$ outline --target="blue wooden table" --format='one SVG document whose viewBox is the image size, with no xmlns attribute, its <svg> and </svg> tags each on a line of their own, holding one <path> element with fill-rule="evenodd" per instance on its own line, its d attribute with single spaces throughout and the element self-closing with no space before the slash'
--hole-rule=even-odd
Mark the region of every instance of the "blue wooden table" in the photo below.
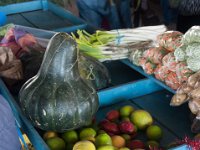
<svg viewBox="0 0 200 150">
<path fill-rule="evenodd" d="M 128 60 L 122 60 L 122 62 L 128 66 L 133 69 L 126 68 L 125 70 L 130 70 L 128 71 L 120 71 L 126 67 L 120 68 L 117 67 L 122 66 L 120 62 L 113 62 L 117 64 L 115 69 L 113 69 L 114 73 L 111 75 L 113 80 L 123 85 L 121 85 L 112 87 L 102 91 L 98 92 L 101 108 L 97 114 L 97 118 L 101 119 L 106 112 L 113 108 L 117 108 L 122 105 L 129 104 L 133 105 L 135 108 L 144 109 L 148 110 L 153 116 L 156 121 L 156 123 L 162 126 L 165 135 L 163 140 L 161 142 L 163 145 L 178 138 L 181 138 L 187 135 L 192 137 L 193 136 L 190 130 L 190 121 L 188 117 L 189 111 L 187 105 L 175 108 L 169 106 L 169 102 L 172 95 L 175 91 L 174 91 L 161 82 L 157 80 L 152 76 L 145 74 L 143 70 L 140 68 L 131 64 Z M 27 26 L 37 28 L 57 31 L 72 32 L 76 31 L 78 29 L 82 29 L 91 28 L 84 21 L 76 17 L 68 11 L 46 0 L 33 0 L 33 1 L 15 4 L 12 4 L 4 6 L 0 6 L 0 11 L 5 12 L 8 17 L 7 23 L 13 23 Z M 2 81 L 0 79 L 0 93 L 7 99 L 11 106 L 17 121 L 20 126 L 28 136 L 33 144 L 36 150 L 47 150 L 48 148 L 37 131 L 26 118 L 19 107 L 17 103 L 17 99 L 12 96 Z M 139 76 L 132 69 L 137 70 L 136 71 L 150 79 L 140 80 L 133 82 L 122 84 L 128 81 L 133 81 L 130 79 L 134 79 L 134 76 Z M 186 150 L 188 149 L 186 145 L 184 145 L 174 149 L 175 150 Z M 112 64 L 108 63 L 104 64 L 110 69 Z M 163 90 L 166 89 L 171 92 Z"/>
<path fill-rule="evenodd" d="M 75 16 L 70 12 L 63 8 L 47 0 L 32 0 L 32 1 L 20 3 L 6 5 L 4 6 L 0 6 L 0 11 L 6 13 L 8 17 L 7 22 L 8 23 L 12 23 L 16 24 L 21 25 L 37 28 L 49 30 L 61 31 L 70 32 L 75 31 L 78 29 L 84 29 L 88 27 L 88 26 L 84 21 L 79 18 Z"/>
</svg>

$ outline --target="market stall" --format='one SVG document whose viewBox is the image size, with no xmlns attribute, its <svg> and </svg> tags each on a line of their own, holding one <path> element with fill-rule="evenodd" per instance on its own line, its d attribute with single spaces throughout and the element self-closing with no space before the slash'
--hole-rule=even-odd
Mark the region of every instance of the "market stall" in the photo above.
<svg viewBox="0 0 200 150">
<path fill-rule="evenodd" d="M 163 25 L 120 30 L 103 31 L 97 30 L 90 34 L 87 29 L 88 25 L 72 15 L 66 12 L 52 3 L 47 1 L 32 1 L 24 3 L 2 7 L 0 9 L 9 14 L 17 14 L 26 18 L 28 16 L 34 28 L 10 24 L 0 28 L 1 38 L 0 47 L 2 51 L 2 58 L 7 58 L 2 60 L 0 87 L 0 92 L 8 101 L 13 111 L 19 127 L 26 133 L 34 148 L 39 150 L 54 149 L 58 150 L 71 149 L 75 150 L 85 146 L 91 150 L 136 149 L 163 149 L 186 150 L 190 146 L 197 149 L 199 148 L 199 140 L 194 140 L 195 135 L 199 132 L 199 106 L 198 102 L 199 72 L 198 54 L 199 40 L 199 27 L 192 27 L 187 33 L 183 34 L 177 31 L 166 32 L 166 28 Z M 66 19 L 72 19 L 73 26 L 65 28 L 66 22 L 64 22 L 62 27 L 54 24 L 43 25 L 33 21 L 35 15 L 26 16 L 23 12 L 30 11 L 29 7 L 24 10 L 19 10 L 17 6 L 30 6 L 30 4 L 35 7 L 32 11 L 40 10 L 43 13 L 42 9 L 47 9 Z M 125 80 L 118 74 L 110 74 L 109 66 L 105 67 L 107 61 L 111 62 L 116 60 L 120 61 L 148 78 L 127 83 L 120 84 Z M 114 85 L 110 79 L 115 79 L 119 81 L 120 85 Z M 56 32 L 44 30 L 45 29 L 64 32 Z M 185 103 L 189 100 L 189 106 Z M 9 10 L 15 6 L 16 9 Z M 193 118 L 189 117 L 192 113 Z M 124 68 L 116 68 L 122 70 Z"/>
</svg>

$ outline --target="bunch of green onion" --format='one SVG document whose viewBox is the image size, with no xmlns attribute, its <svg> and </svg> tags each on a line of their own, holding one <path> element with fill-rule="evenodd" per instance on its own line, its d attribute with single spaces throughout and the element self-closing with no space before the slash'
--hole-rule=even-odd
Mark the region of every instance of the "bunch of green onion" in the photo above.
<svg viewBox="0 0 200 150">
<path fill-rule="evenodd" d="M 107 31 L 103 31 L 97 30 L 94 34 L 90 34 L 88 33 L 84 30 L 78 30 L 77 33 L 77 37 L 72 33 L 73 38 L 75 39 L 81 52 L 85 53 L 101 61 L 112 60 L 116 60 L 121 59 L 128 58 L 131 52 L 134 50 L 138 49 L 138 47 L 141 47 L 152 42 L 153 41 L 155 41 L 158 35 L 163 33 L 166 31 L 166 27 L 164 25 L 160 25 L 158 26 L 149 26 L 130 29 L 122 29 Z"/>
</svg>

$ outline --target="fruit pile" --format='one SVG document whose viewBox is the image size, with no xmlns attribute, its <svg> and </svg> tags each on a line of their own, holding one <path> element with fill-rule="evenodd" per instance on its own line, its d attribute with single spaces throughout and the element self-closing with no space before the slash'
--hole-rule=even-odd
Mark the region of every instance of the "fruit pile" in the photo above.
<svg viewBox="0 0 200 150">
<path fill-rule="evenodd" d="M 51 150 L 134 150 L 138 149 L 143 150 L 151 150 L 160 149 L 159 142 L 162 137 L 162 129 L 157 125 L 153 125 L 153 119 L 151 115 L 147 111 L 143 110 L 136 110 L 130 105 L 126 105 L 117 110 L 112 110 L 108 112 L 103 120 L 98 123 L 93 122 L 91 125 L 77 130 L 71 130 L 64 133 L 60 134 L 50 131 L 47 132 L 43 135 L 44 139 Z"/>
</svg>

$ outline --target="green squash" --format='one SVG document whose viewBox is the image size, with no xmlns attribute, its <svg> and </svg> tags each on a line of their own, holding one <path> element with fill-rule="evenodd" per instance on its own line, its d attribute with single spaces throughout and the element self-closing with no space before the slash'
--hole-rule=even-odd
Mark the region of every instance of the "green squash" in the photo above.
<svg viewBox="0 0 200 150">
<path fill-rule="evenodd" d="M 100 62 L 96 59 L 92 57 L 82 53 L 79 56 L 79 64 L 78 62 L 79 68 L 79 72 L 81 77 L 85 80 L 92 86 L 97 90 L 103 89 L 107 87 L 108 87 L 111 82 L 110 76 L 106 67 Z"/>
<path fill-rule="evenodd" d="M 77 47 L 75 42 L 68 34 L 64 33 L 58 33 L 54 35 L 50 41 L 44 56 L 42 63 L 38 72 L 35 76 L 27 81 L 22 87 L 19 95 L 21 107 L 23 111 L 35 126 L 41 129 L 46 130 L 50 130 L 59 132 L 63 132 L 67 130 L 75 129 L 85 125 L 88 125 L 91 121 L 98 108 L 99 103 L 97 94 L 95 90 L 90 86 L 80 77 L 78 67 L 78 58 L 77 60 L 78 52 Z"/>
</svg>

